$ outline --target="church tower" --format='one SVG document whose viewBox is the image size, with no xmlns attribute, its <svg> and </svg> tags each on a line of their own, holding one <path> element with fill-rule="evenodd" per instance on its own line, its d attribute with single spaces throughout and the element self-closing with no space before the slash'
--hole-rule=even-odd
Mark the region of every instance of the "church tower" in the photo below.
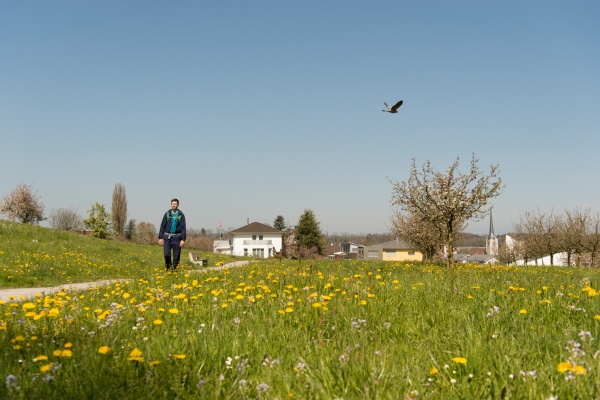
<svg viewBox="0 0 600 400">
<path fill-rule="evenodd" d="M 498 239 L 495 235 L 494 232 L 492 215 L 492 211 L 490 209 L 490 225 L 488 237 L 486 239 L 486 254 L 491 255 L 497 255 L 498 253 Z"/>
</svg>

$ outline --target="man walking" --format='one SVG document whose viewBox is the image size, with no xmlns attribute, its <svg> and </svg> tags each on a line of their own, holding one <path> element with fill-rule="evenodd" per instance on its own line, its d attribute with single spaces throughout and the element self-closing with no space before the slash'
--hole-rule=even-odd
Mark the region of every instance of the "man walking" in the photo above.
<svg viewBox="0 0 600 400">
<path fill-rule="evenodd" d="M 179 264 L 180 258 L 180 252 L 185 243 L 186 237 L 186 224 L 184 214 L 178 209 L 179 203 L 179 199 L 173 199 L 171 202 L 171 210 L 167 211 L 162 220 L 159 232 L 159 244 L 163 246 L 166 269 L 168 272 L 172 265 L 173 271 L 175 271 Z M 171 249 L 173 254 L 173 259 L 171 259 Z"/>
</svg>

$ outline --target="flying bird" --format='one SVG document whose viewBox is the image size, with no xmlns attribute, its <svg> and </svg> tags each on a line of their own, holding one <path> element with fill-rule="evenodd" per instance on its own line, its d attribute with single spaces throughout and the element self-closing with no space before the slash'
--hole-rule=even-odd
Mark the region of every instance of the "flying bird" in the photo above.
<svg viewBox="0 0 600 400">
<path fill-rule="evenodd" d="M 386 105 L 387 110 L 382 110 L 383 112 L 396 113 L 397 113 L 398 108 L 403 104 L 403 101 L 401 99 L 400 101 L 395 104 L 395 105 L 391 107 L 386 103 L 384 102 L 385 107 Z"/>
</svg>

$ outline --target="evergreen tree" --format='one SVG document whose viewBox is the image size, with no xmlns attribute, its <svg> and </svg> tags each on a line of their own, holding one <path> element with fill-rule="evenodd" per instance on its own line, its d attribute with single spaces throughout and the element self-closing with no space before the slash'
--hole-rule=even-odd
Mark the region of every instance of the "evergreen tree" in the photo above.
<svg viewBox="0 0 600 400">
<path fill-rule="evenodd" d="M 286 224 L 283 216 L 279 215 L 278 215 L 274 221 L 273 226 L 275 228 L 283 231 L 286 227 Z"/>
<path fill-rule="evenodd" d="M 294 233 L 296 241 L 298 247 L 309 250 L 314 247 L 316 248 L 319 254 L 321 254 L 324 242 L 324 238 L 320 226 L 313 211 L 309 209 L 305 209 L 299 220 Z"/>
<path fill-rule="evenodd" d="M 132 241 L 135 237 L 137 232 L 136 219 L 132 219 L 127 222 L 124 233 L 127 240 Z"/>
<path fill-rule="evenodd" d="M 92 230 L 92 236 L 103 239 L 110 239 L 112 235 L 111 228 L 111 215 L 105 211 L 105 206 L 96 202 L 88 212 L 89 217 L 83 221 L 86 228 Z"/>
</svg>

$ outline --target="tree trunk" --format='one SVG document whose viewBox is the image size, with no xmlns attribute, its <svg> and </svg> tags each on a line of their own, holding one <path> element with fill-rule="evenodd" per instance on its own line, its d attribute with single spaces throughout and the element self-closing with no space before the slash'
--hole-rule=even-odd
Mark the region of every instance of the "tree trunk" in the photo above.
<svg viewBox="0 0 600 400">
<path fill-rule="evenodd" d="M 448 253 L 449 251 L 448 260 L 448 265 L 449 269 L 454 267 L 453 245 L 454 238 L 453 233 L 453 221 L 451 218 L 450 220 L 447 224 L 448 237 Z"/>
</svg>

